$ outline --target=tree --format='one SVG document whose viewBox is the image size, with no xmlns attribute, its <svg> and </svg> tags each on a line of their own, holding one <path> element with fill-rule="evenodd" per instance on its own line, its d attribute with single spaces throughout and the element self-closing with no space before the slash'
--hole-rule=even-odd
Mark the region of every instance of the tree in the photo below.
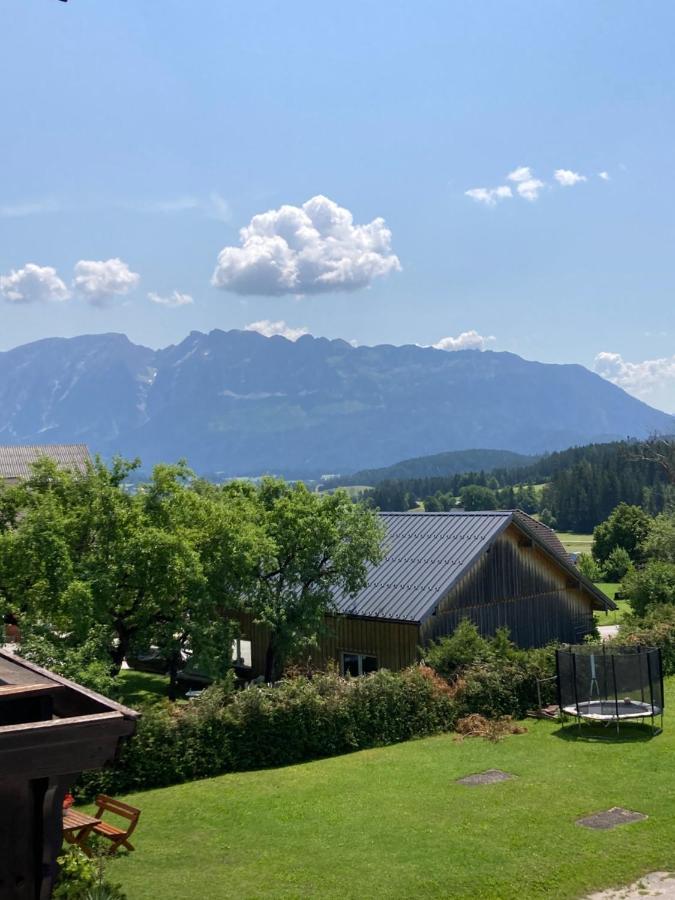
<svg viewBox="0 0 675 900">
<path fill-rule="evenodd" d="M 253 615 L 255 622 L 266 626 L 269 630 L 265 677 L 268 682 L 278 680 L 288 659 L 314 644 L 324 624 L 324 617 L 335 609 L 335 591 L 353 595 L 366 585 L 368 563 L 376 564 L 382 557 L 383 529 L 374 513 L 362 505 L 353 503 L 345 492 L 337 491 L 330 495 L 311 493 L 301 483 L 290 485 L 280 480 L 265 479 L 252 497 L 255 504 L 253 514 L 264 535 L 251 589 L 241 605 Z"/>
<path fill-rule="evenodd" d="M 17 492 L 20 515 L 0 535 L 0 591 L 7 611 L 53 635 L 63 633 L 82 641 L 95 630 L 106 645 L 111 673 L 116 675 L 130 651 L 142 651 L 156 645 L 168 662 L 171 695 L 175 695 L 178 672 L 188 655 L 198 656 L 211 669 L 207 674 L 218 675 L 230 664 L 231 629 L 225 612 L 239 601 L 245 578 L 249 577 L 258 537 L 243 512 L 247 495 L 197 489 L 186 465 L 156 467 L 150 481 L 131 494 L 123 483 L 136 464 L 117 460 L 109 467 L 98 460 L 83 476 L 61 471 L 49 461 L 41 462 Z"/>
<path fill-rule="evenodd" d="M 606 521 L 597 526 L 593 532 L 593 543 L 592 552 L 595 559 L 602 564 L 607 560 L 614 547 L 621 547 L 626 550 L 632 562 L 637 563 L 642 557 L 642 546 L 650 531 L 652 523 L 651 517 L 640 507 L 624 503 L 620 503 L 613 511 Z"/>
<path fill-rule="evenodd" d="M 643 546 L 644 555 L 648 558 L 659 560 L 665 562 L 675 563 L 675 515 L 660 514 L 653 520 L 649 534 L 645 540 Z"/>
<path fill-rule="evenodd" d="M 482 485 L 472 484 L 462 488 L 460 492 L 460 505 L 467 511 L 496 510 L 498 505 L 496 493 L 491 489 Z"/>
<path fill-rule="evenodd" d="M 650 607 L 655 607 L 675 603 L 675 564 L 657 560 L 651 560 L 642 568 L 630 571 L 622 583 L 622 593 L 628 597 L 634 612 L 642 617 Z"/>
<path fill-rule="evenodd" d="M 617 546 L 612 549 L 605 562 L 605 577 L 608 582 L 616 582 L 621 581 L 632 567 L 632 562 L 627 550 L 625 548 Z"/>
</svg>

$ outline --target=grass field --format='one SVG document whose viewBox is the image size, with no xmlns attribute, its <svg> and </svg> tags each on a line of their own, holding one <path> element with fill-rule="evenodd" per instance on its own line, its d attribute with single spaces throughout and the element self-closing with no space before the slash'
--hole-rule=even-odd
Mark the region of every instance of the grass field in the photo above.
<svg viewBox="0 0 675 900">
<path fill-rule="evenodd" d="M 628 725 L 618 741 L 612 731 L 588 732 L 579 737 L 574 725 L 562 732 L 556 723 L 527 720 L 528 733 L 494 744 L 471 738 L 459 743 L 450 736 L 441 736 L 282 769 L 241 773 L 127 797 L 143 811 L 134 841 L 137 851 L 112 863 L 110 877 L 121 882 L 131 900 L 206 898 L 406 898 L 410 897 L 577 898 L 594 889 L 630 882 L 648 871 L 675 869 L 675 716 L 668 716 L 664 734 L 654 738 Z M 644 812 L 649 819 L 611 831 L 589 831 L 574 824 L 578 817 L 617 805 Z M 497 767 L 518 776 L 513 781 L 480 787 L 458 786 L 457 777 Z M 667 687 L 669 702 L 675 701 L 675 679 Z"/>
<path fill-rule="evenodd" d="M 584 534 L 580 533 L 557 531 L 557 535 L 569 553 L 590 553 L 592 548 L 593 538 L 592 534 Z"/>
</svg>

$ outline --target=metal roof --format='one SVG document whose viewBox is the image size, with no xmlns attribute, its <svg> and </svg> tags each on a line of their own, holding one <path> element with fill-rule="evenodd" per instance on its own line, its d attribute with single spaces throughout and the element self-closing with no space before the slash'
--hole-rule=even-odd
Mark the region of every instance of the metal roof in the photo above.
<svg viewBox="0 0 675 900">
<path fill-rule="evenodd" d="M 499 534 L 513 522 L 522 530 L 545 552 L 553 558 L 591 594 L 596 609 L 614 608 L 613 603 L 579 572 L 553 531 L 520 511 L 458 512 L 440 513 L 379 513 L 386 529 L 384 561 L 369 568 L 367 585 L 353 597 L 340 593 L 335 598 L 337 611 L 346 615 L 419 623 L 428 617 L 441 599 L 489 547 Z"/>
<path fill-rule="evenodd" d="M 91 461 L 91 457 L 86 444 L 39 444 L 35 445 L 0 445 L 0 479 L 21 479 L 30 477 L 32 473 L 32 464 L 45 457 L 52 459 L 59 467 L 80 472 L 84 472 Z"/>
</svg>

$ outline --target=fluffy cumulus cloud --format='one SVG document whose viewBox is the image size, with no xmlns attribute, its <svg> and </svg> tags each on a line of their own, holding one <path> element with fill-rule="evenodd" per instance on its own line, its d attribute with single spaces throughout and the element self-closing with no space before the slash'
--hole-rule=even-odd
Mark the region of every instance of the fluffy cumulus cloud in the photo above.
<svg viewBox="0 0 675 900">
<path fill-rule="evenodd" d="M 516 184 L 516 189 L 520 197 L 529 201 L 535 201 L 538 197 L 540 190 L 546 185 L 540 180 L 535 178 L 529 166 L 518 167 L 507 175 L 507 179 Z"/>
<path fill-rule="evenodd" d="M 309 333 L 308 329 L 304 327 L 294 328 L 290 326 L 283 320 L 276 321 L 266 320 L 261 320 L 249 324 L 245 326 L 245 331 L 255 331 L 267 337 L 279 335 L 291 341 L 295 341 L 299 338 Z"/>
<path fill-rule="evenodd" d="M 391 251 L 391 232 L 380 217 L 365 225 L 355 225 L 351 212 L 319 194 L 298 207 L 288 205 L 254 216 L 249 224 L 240 230 L 240 246 L 227 246 L 220 252 L 212 279 L 212 285 L 242 295 L 297 295 L 356 290 L 370 285 L 374 279 L 400 270 L 400 261 Z"/>
<path fill-rule="evenodd" d="M 26 304 L 36 302 L 62 302 L 69 298 L 70 292 L 66 285 L 53 267 L 27 263 L 23 268 L 11 271 L 9 275 L 0 276 L 0 295 L 8 302 L 19 304 Z"/>
<path fill-rule="evenodd" d="M 627 361 L 618 353 L 605 351 L 597 354 L 594 361 L 594 371 L 628 392 L 645 400 L 651 400 L 658 396 L 670 396 L 674 398 L 671 405 L 675 408 L 675 356 L 646 360 L 635 363 Z"/>
<path fill-rule="evenodd" d="M 466 191 L 465 195 L 479 203 L 489 206 L 495 206 L 498 201 L 512 197 L 512 189 L 507 185 L 501 185 L 494 188 L 474 188 Z"/>
<path fill-rule="evenodd" d="M 175 308 L 195 303 L 192 296 L 186 293 L 182 293 L 174 290 L 171 294 L 164 296 L 154 292 L 148 292 L 148 298 L 152 303 L 163 306 Z"/>
<path fill-rule="evenodd" d="M 484 336 L 480 334 L 475 330 L 469 330 L 460 334 L 455 337 L 450 336 L 442 338 L 432 346 L 437 349 L 449 351 L 454 351 L 470 349 L 480 350 L 484 350 L 488 344 L 492 343 L 497 339 L 493 336 Z"/>
<path fill-rule="evenodd" d="M 602 171 L 598 173 L 598 177 L 603 180 L 605 181 L 609 181 L 610 180 L 610 176 L 608 172 L 606 171 Z"/>
<path fill-rule="evenodd" d="M 73 286 L 78 293 L 93 305 L 102 306 L 109 302 L 113 297 L 126 294 L 138 284 L 140 277 L 137 273 L 131 271 L 128 265 L 119 258 L 113 258 L 105 261 L 83 260 L 77 262 L 74 268 Z"/>
<path fill-rule="evenodd" d="M 587 177 L 568 169 L 557 169 L 554 173 L 555 180 L 562 186 L 566 187 L 575 185 L 581 182 L 587 181 Z"/>
</svg>

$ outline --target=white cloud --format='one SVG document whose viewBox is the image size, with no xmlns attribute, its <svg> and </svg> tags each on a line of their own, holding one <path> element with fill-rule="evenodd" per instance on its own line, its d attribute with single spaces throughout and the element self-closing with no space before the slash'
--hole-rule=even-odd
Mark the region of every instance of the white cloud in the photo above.
<svg viewBox="0 0 675 900">
<path fill-rule="evenodd" d="M 156 304 L 168 307 L 178 307 L 195 303 L 191 295 L 174 290 L 169 296 L 162 296 L 154 292 L 148 292 L 148 299 L 152 302 Z"/>
<path fill-rule="evenodd" d="M 541 180 L 534 178 L 518 183 L 517 188 L 518 194 L 525 199 L 529 201 L 535 201 L 538 197 L 539 192 L 545 185 Z"/>
<path fill-rule="evenodd" d="M 533 178 L 530 166 L 522 166 L 518 167 L 507 175 L 507 179 L 517 183 L 521 182 L 525 182 Z"/>
<path fill-rule="evenodd" d="M 315 294 L 336 291 L 350 291 L 369 286 L 375 278 L 384 276 L 401 268 L 398 257 L 391 253 L 391 232 L 380 217 L 365 225 L 354 225 L 351 212 L 319 194 L 298 207 L 288 205 L 254 216 L 248 226 L 240 230 L 241 247 L 227 246 L 220 252 L 212 280 L 214 286 L 242 295 Z"/>
<path fill-rule="evenodd" d="M 245 326 L 245 331 L 255 331 L 267 337 L 279 335 L 291 341 L 294 341 L 310 332 L 304 327 L 294 328 L 290 326 L 284 321 L 261 320 L 256 322 L 251 323 Z"/>
<path fill-rule="evenodd" d="M 69 298 L 70 292 L 53 267 L 41 266 L 28 262 L 24 267 L 18 270 L 12 270 L 8 276 L 0 276 L 0 295 L 7 301 L 13 303 L 52 302 L 62 302 Z"/>
<path fill-rule="evenodd" d="M 563 169 L 557 169 L 554 173 L 555 180 L 562 186 L 573 186 L 580 182 L 584 182 L 588 179 L 585 176 L 571 170 Z"/>
<path fill-rule="evenodd" d="M 453 351 L 471 349 L 484 350 L 487 344 L 496 341 L 495 336 L 485 336 L 481 335 L 475 330 L 471 330 L 462 333 L 455 337 L 449 336 L 443 338 L 431 346 L 437 349 L 449 351 Z"/>
<path fill-rule="evenodd" d="M 602 171 L 598 173 L 598 177 L 603 180 L 605 181 L 609 181 L 610 180 L 610 176 L 608 172 L 606 171 Z"/>
<path fill-rule="evenodd" d="M 675 356 L 646 360 L 636 363 L 628 362 L 618 353 L 605 351 L 597 354 L 595 358 L 593 368 L 596 373 L 634 395 L 645 400 L 653 399 L 659 395 L 673 394 L 672 406 L 675 406 Z"/>
<path fill-rule="evenodd" d="M 529 166 L 518 167 L 507 175 L 507 179 L 515 183 L 518 194 L 523 198 L 529 201 L 535 201 L 538 197 L 539 191 L 546 185 L 542 181 L 534 177 Z"/>
<path fill-rule="evenodd" d="M 506 185 L 502 185 L 495 188 L 476 188 L 465 191 L 465 195 L 478 202 L 490 206 L 494 206 L 500 200 L 512 197 L 512 192 L 510 187 Z"/>
<path fill-rule="evenodd" d="M 127 293 L 138 284 L 140 277 L 137 273 L 131 271 L 127 263 L 118 258 L 114 258 L 104 261 L 82 260 L 75 264 L 73 284 L 76 290 L 89 302 L 97 306 L 102 306 L 116 295 L 123 295 Z"/>
</svg>

